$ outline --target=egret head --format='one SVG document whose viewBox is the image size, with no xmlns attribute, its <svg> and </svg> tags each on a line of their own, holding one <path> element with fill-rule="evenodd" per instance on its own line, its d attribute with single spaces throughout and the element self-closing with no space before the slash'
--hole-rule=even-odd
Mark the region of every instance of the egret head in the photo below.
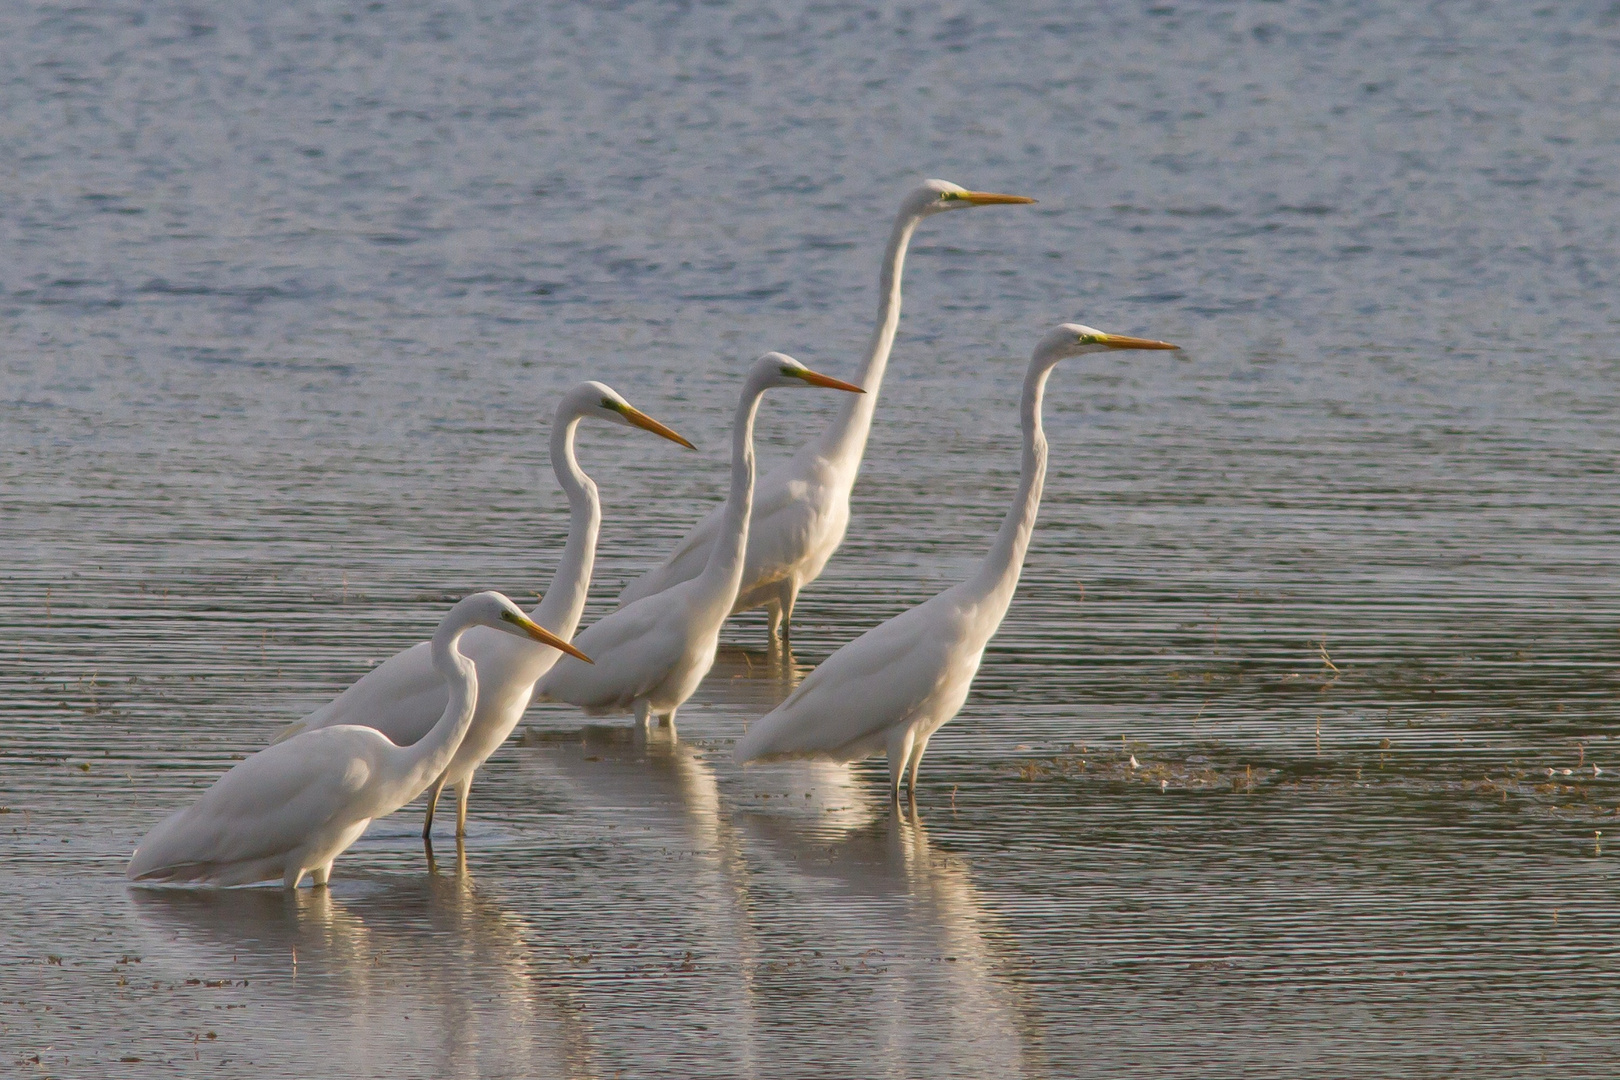
<svg viewBox="0 0 1620 1080">
<path fill-rule="evenodd" d="M 903 210 L 921 216 L 927 216 L 945 211 L 985 205 L 1035 203 L 1034 199 L 1022 196 L 972 191 L 945 180 L 931 179 L 925 181 L 908 195 Z"/>
<path fill-rule="evenodd" d="M 499 592 L 485 591 L 468 596 L 457 603 L 440 626 L 464 627 L 482 625 L 527 638 L 564 652 L 588 663 L 593 661 L 562 638 L 535 623 L 510 599 Z"/>
<path fill-rule="evenodd" d="M 559 414 L 571 405 L 574 414 L 646 430 L 690 449 L 696 449 L 690 442 L 668 427 L 634 408 L 617 392 L 605 384 L 595 381 L 589 381 L 580 384 L 570 391 L 564 402 L 559 408 Z"/>
<path fill-rule="evenodd" d="M 864 388 L 812 371 L 790 356 L 777 352 L 767 352 L 755 360 L 750 372 L 750 377 L 766 387 L 797 387 L 812 386 L 841 390 L 854 393 L 865 393 Z"/>
<path fill-rule="evenodd" d="M 1079 324 L 1065 322 L 1042 337 L 1033 354 L 1037 360 L 1053 364 L 1065 358 L 1090 353 L 1124 350 L 1177 350 L 1179 346 L 1157 340 L 1112 334 Z"/>
</svg>

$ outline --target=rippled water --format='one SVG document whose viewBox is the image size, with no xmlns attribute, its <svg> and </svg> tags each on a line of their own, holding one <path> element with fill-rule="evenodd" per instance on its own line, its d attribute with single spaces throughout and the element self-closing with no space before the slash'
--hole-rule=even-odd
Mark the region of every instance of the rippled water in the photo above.
<svg viewBox="0 0 1620 1080">
<path fill-rule="evenodd" d="M 0 529 L 6 554 L 0 608 L 1 1061 L 25 1075 L 220 1075 L 248 1070 L 364 1076 L 1208 1076 L 1608 1074 L 1613 1053 L 1614 859 L 1599 833 L 1620 814 L 1615 510 L 1620 12 L 1613 4 L 922 5 L 903 9 L 665 4 L 428 6 L 388 4 L 1 6 Z M 672 744 L 544 706 L 479 776 L 467 849 L 425 862 L 413 809 L 379 823 L 340 863 L 331 893 L 131 891 L 121 867 L 143 830 L 277 730 L 434 626 L 452 596 L 490 586 L 525 596 L 546 582 L 567 521 L 544 451 L 554 394 L 595 376 L 700 443 L 696 457 L 622 430 L 585 429 L 580 452 L 607 505 L 594 612 L 723 492 L 729 408 L 746 358 L 776 347 L 835 375 L 850 372 L 868 334 L 876 260 L 898 197 L 922 175 L 1038 196 L 1039 206 L 957 213 L 922 226 L 907 269 L 906 310 L 845 547 L 801 601 L 793 657 L 766 654 L 760 615 L 741 617 Z M 1065 364 L 1048 397 L 1053 472 L 1022 587 L 963 714 L 931 744 L 917 818 L 889 816 L 880 766 L 734 768 L 728 744 L 836 645 L 962 576 L 983 551 L 1016 481 L 1015 403 L 1025 355 L 1048 325 L 1073 319 L 1181 342 L 1186 363 L 1151 354 Z M 834 403 L 780 393 L 760 422 L 767 460 L 819 429 Z"/>
</svg>

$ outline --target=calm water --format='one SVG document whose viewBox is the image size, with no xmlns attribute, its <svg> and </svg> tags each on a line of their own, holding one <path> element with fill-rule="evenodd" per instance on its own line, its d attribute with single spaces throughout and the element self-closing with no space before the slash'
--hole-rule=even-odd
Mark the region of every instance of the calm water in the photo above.
<svg viewBox="0 0 1620 1080">
<path fill-rule="evenodd" d="M 1616 286 L 1620 270 L 1620 9 L 1613 4 L 994 4 L 751 10 L 729 4 L 434 6 L 386 4 L 0 6 L 0 527 L 5 554 L 0 602 L 0 1062 L 23 1075 L 854 1076 L 1613 1075 L 1620 805 Z M 607 505 L 594 613 L 723 492 L 729 412 L 746 359 L 774 347 L 837 375 L 851 371 L 869 332 L 876 261 L 899 195 L 924 175 L 1042 200 L 928 221 L 912 247 L 904 318 L 845 547 L 801 602 L 793 657 L 766 654 L 760 615 L 742 617 L 672 744 L 544 706 L 480 774 L 464 864 L 446 841 L 428 866 L 413 809 L 379 823 L 340 863 L 331 893 L 132 891 L 121 868 L 146 827 L 379 659 L 429 633 L 453 596 L 491 586 L 524 597 L 547 582 L 567 519 L 544 453 L 554 394 L 579 378 L 599 377 L 701 444 L 696 456 L 622 429 L 587 428 L 580 452 Z M 918 817 L 889 816 L 880 766 L 734 768 L 729 743 L 835 646 L 968 572 L 1016 483 L 1015 401 L 1028 348 L 1063 318 L 1182 343 L 1184 361 L 1148 354 L 1067 363 L 1048 397 L 1053 475 L 1021 590 L 963 714 L 931 744 Z M 820 428 L 834 402 L 785 392 L 768 401 L 759 432 L 767 461 Z"/>
</svg>

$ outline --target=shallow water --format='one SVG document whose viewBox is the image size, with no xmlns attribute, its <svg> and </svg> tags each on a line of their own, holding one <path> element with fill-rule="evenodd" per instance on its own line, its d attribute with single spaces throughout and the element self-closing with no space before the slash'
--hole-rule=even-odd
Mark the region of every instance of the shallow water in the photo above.
<svg viewBox="0 0 1620 1080">
<path fill-rule="evenodd" d="M 991 5 L 759 12 L 726 5 L 436 7 L 291 3 L 237 13 L 174 5 L 4 6 L 0 206 L 0 523 L 7 555 L 0 604 L 1 1061 L 34 1076 L 314 1073 L 360 1076 L 1206 1076 L 1608 1074 L 1613 1047 L 1617 814 L 1615 452 L 1619 11 L 1611 4 L 1337 5 Z M 793 656 L 767 654 L 759 615 L 741 617 L 673 743 L 541 706 L 479 776 L 464 864 L 446 841 L 425 860 L 414 808 L 381 822 L 341 860 L 331 893 L 133 891 L 121 867 L 146 827 L 375 662 L 431 631 L 450 599 L 474 588 L 543 589 L 567 521 L 544 451 L 554 394 L 579 378 L 600 377 L 701 445 L 695 456 L 620 429 L 584 429 L 580 453 L 607 506 L 591 617 L 723 492 L 729 406 L 748 357 L 776 347 L 834 375 L 851 371 L 868 335 L 876 259 L 899 195 L 925 175 L 1041 199 L 924 223 L 907 267 L 905 312 L 845 547 L 801 600 Z M 931 743 L 917 817 L 888 813 L 880 766 L 734 768 L 728 745 L 831 648 L 965 574 L 984 550 L 1015 483 L 1018 379 L 1039 333 L 1063 318 L 1182 343 L 1181 361 L 1153 353 L 1065 364 L 1047 398 L 1053 469 L 1022 587 L 961 716 Z M 778 393 L 761 414 L 761 456 L 770 461 L 826 422 L 827 395 Z"/>
</svg>

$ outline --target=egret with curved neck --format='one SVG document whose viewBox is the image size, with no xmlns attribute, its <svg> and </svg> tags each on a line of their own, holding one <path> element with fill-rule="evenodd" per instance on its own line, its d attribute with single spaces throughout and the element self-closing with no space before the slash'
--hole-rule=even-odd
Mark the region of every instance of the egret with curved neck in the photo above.
<svg viewBox="0 0 1620 1080">
<path fill-rule="evenodd" d="M 580 467 L 575 454 L 575 436 L 580 421 L 588 419 L 641 428 L 692 449 L 692 444 L 669 428 L 631 406 L 621 395 L 601 382 L 587 381 L 570 388 L 558 403 L 549 443 L 553 470 L 570 503 L 569 535 L 550 585 L 530 616 L 534 622 L 566 639 L 574 636 L 586 602 L 601 522 L 601 507 L 596 485 Z M 487 629 L 474 627 L 466 636 L 461 649 L 476 665 L 481 689 L 471 726 L 446 769 L 431 785 L 422 835 L 430 835 L 439 794 L 449 784 L 456 790 L 456 836 L 464 836 L 470 791 L 475 772 L 508 737 L 529 704 L 534 684 L 558 659 L 558 651 Z M 331 702 L 286 729 L 279 738 L 339 724 L 363 724 L 376 728 L 398 745 L 409 745 L 422 738 L 442 711 L 450 690 L 432 660 L 430 645 L 424 641 L 392 657 L 358 680 Z"/>
<path fill-rule="evenodd" d="M 400 747 L 372 726 L 339 725 L 299 734 L 248 757 L 217 780 L 196 802 L 164 819 L 143 838 L 126 869 L 129 879 L 150 882 L 201 882 L 225 887 L 280 878 L 287 889 L 296 888 L 307 873 L 318 887 L 327 884 L 334 859 L 359 838 L 373 819 L 392 812 L 420 795 L 446 768 L 472 721 L 478 696 L 477 667 L 457 648 L 464 635 L 475 626 L 522 636 L 587 661 L 586 655 L 537 624 L 500 593 L 484 592 L 462 599 L 446 614 L 430 644 L 433 664 L 448 685 L 447 702 L 432 729 L 414 745 Z"/>
<path fill-rule="evenodd" d="M 880 269 L 878 320 L 858 382 L 866 394 L 845 402 L 826 431 L 761 478 L 752 514 L 745 565 L 732 612 L 766 606 L 773 640 L 790 634 L 792 612 L 799 590 L 817 578 L 841 543 L 848 526 L 850 494 L 859 470 L 900 315 L 902 269 L 910 240 L 919 222 L 938 213 L 984 205 L 1032 203 L 1028 197 L 969 191 L 943 180 L 929 180 L 907 195 L 896 218 Z M 621 606 L 664 590 L 704 571 L 711 547 L 726 530 L 718 507 L 693 528 L 664 563 L 629 583 L 618 597 Z"/>
<path fill-rule="evenodd" d="M 535 686 L 534 700 L 572 703 L 593 716 L 633 711 L 644 729 L 655 714 L 672 727 L 676 710 L 696 689 L 713 664 L 720 629 L 732 609 L 743 578 L 755 478 L 753 431 L 761 396 L 771 388 L 817 386 L 861 394 L 862 388 L 812 371 L 782 353 L 766 353 L 754 362 L 744 383 L 734 417 L 730 490 L 718 513 L 719 524 L 701 572 L 662 591 L 625 605 L 581 633 L 578 645 L 598 661 L 592 667 L 562 659 Z"/>
<path fill-rule="evenodd" d="M 965 700 L 987 644 L 1000 625 L 1014 593 L 1037 516 L 1049 455 L 1041 421 L 1042 398 L 1050 371 L 1062 359 L 1088 353 L 1136 349 L 1169 350 L 1177 347 L 1164 342 L 1110 334 L 1077 324 L 1063 324 L 1045 336 L 1034 351 L 1024 382 L 1021 410 L 1023 446 L 1020 482 L 1011 506 L 984 561 L 972 577 L 846 643 L 812 672 L 780 706 L 751 725 L 734 750 L 738 762 L 800 757 L 855 761 L 881 751 L 887 755 L 892 797 L 898 802 L 903 775 L 909 770 L 909 793 L 914 800 L 919 766 L 932 733 L 957 714 Z"/>
</svg>

